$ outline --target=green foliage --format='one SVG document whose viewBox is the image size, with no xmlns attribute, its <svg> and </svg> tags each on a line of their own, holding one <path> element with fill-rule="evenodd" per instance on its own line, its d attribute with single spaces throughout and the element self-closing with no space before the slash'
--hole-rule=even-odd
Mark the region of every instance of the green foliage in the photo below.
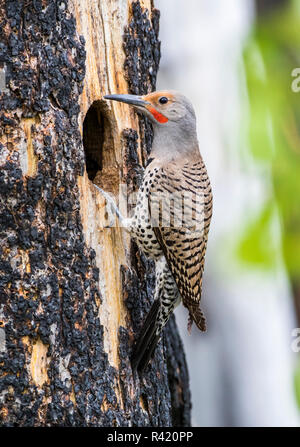
<svg viewBox="0 0 300 447">
<path fill-rule="evenodd" d="M 298 362 L 297 368 L 296 368 L 294 376 L 294 385 L 296 397 L 297 403 L 300 408 L 300 362 Z"/>
<path fill-rule="evenodd" d="M 283 254 L 291 279 L 295 280 L 300 277 L 300 118 L 300 93 L 293 92 L 291 87 L 293 81 L 292 72 L 296 67 L 300 67 L 300 14 L 299 1 L 291 1 L 285 9 L 259 20 L 246 48 L 244 58 L 249 99 L 250 115 L 249 141 L 252 153 L 257 162 L 269 163 L 271 167 L 271 179 L 274 193 L 275 205 L 279 212 L 281 221 Z M 272 266 L 273 249 L 268 247 L 272 230 L 272 210 L 273 206 L 270 202 L 262 211 L 256 222 L 251 222 L 243 235 L 238 251 L 240 258 L 247 261 L 267 268 Z"/>
<path fill-rule="evenodd" d="M 271 230 L 274 213 L 274 205 L 270 202 L 268 202 L 258 217 L 248 224 L 247 229 L 239 245 L 237 252 L 238 256 L 245 262 L 258 265 L 261 269 L 266 269 L 273 268 L 276 260 L 276 249 L 275 249 Z"/>
</svg>

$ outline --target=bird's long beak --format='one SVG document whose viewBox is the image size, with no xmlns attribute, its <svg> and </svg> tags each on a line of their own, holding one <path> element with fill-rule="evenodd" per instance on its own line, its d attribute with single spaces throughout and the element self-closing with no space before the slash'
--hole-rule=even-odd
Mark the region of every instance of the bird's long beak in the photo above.
<svg viewBox="0 0 300 447">
<path fill-rule="evenodd" d="M 106 95 L 105 94 L 104 99 L 112 100 L 122 102 L 131 105 L 145 108 L 145 107 L 150 104 L 141 96 L 125 94 L 114 94 L 110 95 Z"/>
</svg>

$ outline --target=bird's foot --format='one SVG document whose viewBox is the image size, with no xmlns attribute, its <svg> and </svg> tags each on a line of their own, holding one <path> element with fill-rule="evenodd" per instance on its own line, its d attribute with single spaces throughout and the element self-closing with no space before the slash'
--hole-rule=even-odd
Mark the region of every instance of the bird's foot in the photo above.
<svg viewBox="0 0 300 447">
<path fill-rule="evenodd" d="M 118 217 L 120 226 L 123 227 L 129 231 L 130 227 L 130 223 L 131 219 L 127 218 L 125 219 L 121 214 L 118 207 L 115 202 L 114 198 L 108 193 L 98 186 L 94 184 L 94 185 L 101 193 L 105 199 L 106 201 L 106 206 L 107 218 L 108 224 L 103 227 L 104 228 L 110 228 L 116 226 L 116 216 Z"/>
<path fill-rule="evenodd" d="M 116 225 L 116 221 L 115 217 L 119 214 L 115 211 L 118 210 L 113 198 L 111 197 L 109 193 L 105 192 L 103 189 L 98 186 L 94 184 L 95 188 L 100 192 L 105 199 L 106 201 L 105 210 L 106 212 L 105 219 L 107 223 L 100 228 L 111 228 L 115 226 Z"/>
</svg>

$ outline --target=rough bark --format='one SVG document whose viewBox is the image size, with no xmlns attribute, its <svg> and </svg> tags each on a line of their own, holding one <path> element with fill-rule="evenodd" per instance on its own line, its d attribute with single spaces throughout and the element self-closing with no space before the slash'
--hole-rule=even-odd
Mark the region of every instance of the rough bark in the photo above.
<svg viewBox="0 0 300 447">
<path fill-rule="evenodd" d="M 160 54 L 158 35 L 159 14 L 150 0 L 136 1 L 126 0 L 25 0 L 0 0 L 0 64 L 5 64 L 7 92 L 0 92 L 1 122 L 0 147 L 0 188 L 1 193 L 0 240 L 0 413 L 2 425 L 34 426 L 45 425 L 134 426 L 190 425 L 190 398 L 185 357 L 174 318 L 170 322 L 153 360 L 143 378 L 133 377 L 129 360 L 132 344 L 153 299 L 154 274 L 153 267 L 121 228 L 103 229 L 105 219 L 103 198 L 93 185 L 92 181 L 116 194 L 121 181 L 131 190 L 137 190 L 141 176 L 141 169 L 151 146 L 152 130 L 150 124 L 120 103 L 108 105 L 101 99 L 104 93 L 129 92 L 142 94 L 154 89 Z"/>
</svg>

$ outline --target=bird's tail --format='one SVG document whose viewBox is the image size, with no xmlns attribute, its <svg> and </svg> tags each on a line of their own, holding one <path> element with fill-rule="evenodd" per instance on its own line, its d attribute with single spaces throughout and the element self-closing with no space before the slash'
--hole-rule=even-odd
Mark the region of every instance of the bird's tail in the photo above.
<svg viewBox="0 0 300 447">
<path fill-rule="evenodd" d="M 192 305 L 190 303 L 188 308 L 189 310 L 188 331 L 190 332 L 192 327 L 193 321 L 199 329 L 204 332 L 206 331 L 206 320 L 202 311 L 200 308 L 198 303 Z"/>
<path fill-rule="evenodd" d="M 141 331 L 135 344 L 132 352 L 131 361 L 132 369 L 141 372 L 143 372 L 147 366 L 152 356 L 156 346 L 161 336 L 156 334 L 156 322 L 158 315 L 160 307 L 160 300 L 156 299 L 153 304 L 148 314 L 144 323 Z"/>
</svg>

